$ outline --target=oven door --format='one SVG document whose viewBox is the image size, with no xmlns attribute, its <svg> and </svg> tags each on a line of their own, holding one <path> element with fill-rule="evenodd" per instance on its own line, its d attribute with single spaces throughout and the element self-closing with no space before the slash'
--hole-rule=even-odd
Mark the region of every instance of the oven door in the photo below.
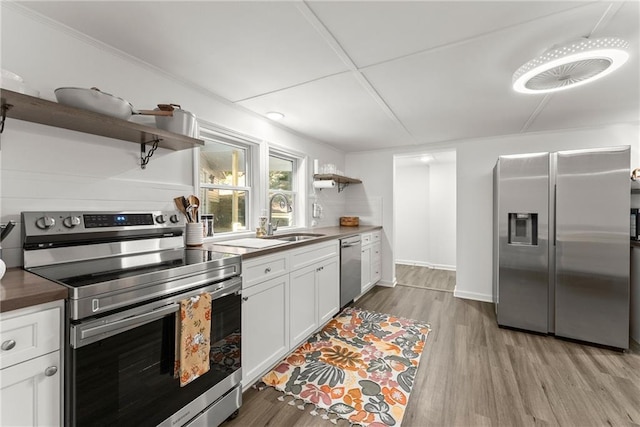
<svg viewBox="0 0 640 427">
<path fill-rule="evenodd" d="M 237 277 L 185 293 L 101 318 L 69 326 L 71 347 L 67 353 L 67 423 L 74 426 L 155 426 L 163 422 L 169 425 L 183 425 L 234 387 L 240 383 L 241 307 L 241 280 Z M 208 291 L 212 296 L 211 352 L 209 371 L 184 387 L 180 387 L 179 380 L 174 378 L 176 323 L 175 316 L 179 309 L 179 300 Z"/>
</svg>

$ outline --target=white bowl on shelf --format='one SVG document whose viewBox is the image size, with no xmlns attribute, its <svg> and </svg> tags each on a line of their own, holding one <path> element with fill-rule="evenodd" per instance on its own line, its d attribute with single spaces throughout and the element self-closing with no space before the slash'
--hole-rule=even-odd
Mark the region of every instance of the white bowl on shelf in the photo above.
<svg viewBox="0 0 640 427">
<path fill-rule="evenodd" d="M 7 70 L 2 69 L 0 72 L 0 88 L 7 89 L 16 92 L 32 96 L 39 97 L 39 91 L 38 91 L 27 86 L 24 82 L 23 78 L 12 72 Z"/>
</svg>

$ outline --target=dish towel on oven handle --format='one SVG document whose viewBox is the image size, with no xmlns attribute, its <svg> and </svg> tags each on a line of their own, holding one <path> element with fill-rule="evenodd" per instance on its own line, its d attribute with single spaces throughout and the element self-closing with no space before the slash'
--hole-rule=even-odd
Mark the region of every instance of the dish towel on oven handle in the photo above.
<svg viewBox="0 0 640 427">
<path fill-rule="evenodd" d="M 210 370 L 209 356 L 210 352 L 211 320 L 211 295 L 207 293 L 203 294 L 180 301 L 180 308 L 176 317 L 176 351 L 174 373 L 174 378 L 179 378 L 181 388 Z"/>
</svg>

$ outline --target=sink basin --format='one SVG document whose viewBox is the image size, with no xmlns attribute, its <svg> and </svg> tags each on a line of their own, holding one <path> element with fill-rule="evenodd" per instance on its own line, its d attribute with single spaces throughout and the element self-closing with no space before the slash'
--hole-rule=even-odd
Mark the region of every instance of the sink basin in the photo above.
<svg viewBox="0 0 640 427">
<path fill-rule="evenodd" d="M 290 234 L 277 235 L 273 236 L 269 236 L 268 239 L 275 239 L 283 241 L 294 242 L 309 240 L 324 236 L 323 234 L 305 233 L 288 233 Z"/>
</svg>

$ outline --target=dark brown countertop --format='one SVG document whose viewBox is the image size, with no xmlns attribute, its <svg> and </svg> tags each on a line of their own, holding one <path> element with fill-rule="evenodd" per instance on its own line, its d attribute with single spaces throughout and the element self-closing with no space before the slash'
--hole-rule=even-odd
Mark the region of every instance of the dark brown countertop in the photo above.
<svg viewBox="0 0 640 427">
<path fill-rule="evenodd" d="M 66 299 L 68 294 L 67 288 L 28 272 L 20 268 L 9 268 L 0 282 L 0 312 L 5 312 L 22 308 L 59 300 Z"/>
<path fill-rule="evenodd" d="M 265 255 L 277 253 L 282 251 L 335 239 L 382 229 L 382 226 L 373 226 L 361 225 L 357 227 L 345 227 L 339 226 L 315 228 L 311 228 L 296 230 L 295 233 L 306 233 L 323 234 L 324 236 L 312 239 L 297 242 L 293 242 L 260 249 L 220 245 L 213 242 L 203 244 L 204 248 L 210 250 L 218 252 L 223 252 L 241 255 L 243 260 Z M 289 234 L 290 232 L 283 232 L 281 234 Z M 278 234 L 277 232 L 274 238 L 277 238 Z"/>
<path fill-rule="evenodd" d="M 632 250 L 635 246 L 636 247 L 640 248 L 640 241 L 636 241 L 632 240 L 630 241 Z"/>
</svg>

